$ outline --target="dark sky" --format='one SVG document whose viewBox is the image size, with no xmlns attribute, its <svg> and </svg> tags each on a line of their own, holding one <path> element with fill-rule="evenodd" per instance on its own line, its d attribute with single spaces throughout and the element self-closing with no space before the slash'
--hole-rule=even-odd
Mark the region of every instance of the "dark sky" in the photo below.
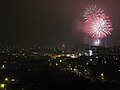
<svg viewBox="0 0 120 90">
<path fill-rule="evenodd" d="M 65 42 L 69 43 L 73 43 L 77 41 L 83 42 L 84 39 L 86 35 L 81 31 L 83 30 L 76 30 L 75 25 L 75 20 L 80 20 L 80 25 L 82 28 L 82 23 L 83 17 L 82 17 L 84 10 L 88 5 L 95 4 L 99 7 L 104 9 L 105 13 L 110 16 L 110 20 L 111 19 L 113 24 L 114 30 L 110 36 L 109 37 L 109 41 L 114 45 L 120 45 L 120 0 L 1 0 L 0 9 L 0 42 L 3 43 L 10 43 L 10 42 L 18 44 L 30 43 L 34 43 L 49 44 Z"/>
</svg>

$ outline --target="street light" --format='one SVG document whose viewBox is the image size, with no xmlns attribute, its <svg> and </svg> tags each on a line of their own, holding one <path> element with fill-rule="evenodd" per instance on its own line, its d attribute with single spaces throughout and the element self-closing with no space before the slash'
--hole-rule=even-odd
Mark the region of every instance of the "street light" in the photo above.
<svg viewBox="0 0 120 90">
<path fill-rule="evenodd" d="M 0 84 L 0 88 L 4 88 L 5 86 L 5 84 Z"/>
</svg>

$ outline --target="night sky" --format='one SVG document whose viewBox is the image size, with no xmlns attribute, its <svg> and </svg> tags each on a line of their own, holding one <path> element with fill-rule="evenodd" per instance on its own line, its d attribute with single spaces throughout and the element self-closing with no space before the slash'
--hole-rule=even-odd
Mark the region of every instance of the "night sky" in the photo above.
<svg viewBox="0 0 120 90">
<path fill-rule="evenodd" d="M 83 32 L 82 28 L 83 22 L 83 18 L 82 16 L 86 7 L 88 7 L 88 5 L 95 4 L 97 5 L 97 7 L 103 8 L 105 13 L 110 16 L 111 22 L 112 20 L 114 30 L 108 39 L 112 45 L 120 45 L 120 0 L 1 0 L 0 9 L 0 43 L 7 43 L 26 44 L 40 43 L 43 44 L 52 44 L 65 42 L 71 44 L 77 41 L 84 42 L 86 36 Z M 80 30 L 75 29 L 76 23 L 76 21 L 79 21 L 80 26 Z"/>
</svg>

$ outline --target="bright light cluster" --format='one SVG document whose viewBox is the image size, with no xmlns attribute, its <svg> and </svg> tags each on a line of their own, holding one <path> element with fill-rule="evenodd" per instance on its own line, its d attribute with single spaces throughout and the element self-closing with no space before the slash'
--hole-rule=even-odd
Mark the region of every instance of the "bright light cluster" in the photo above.
<svg viewBox="0 0 120 90">
<path fill-rule="evenodd" d="M 83 16 L 85 20 L 85 32 L 91 36 L 93 38 L 98 38 L 96 39 L 101 38 L 107 37 L 107 35 L 111 34 L 112 29 L 113 31 L 111 20 L 110 21 L 109 16 L 106 16 L 106 15 L 103 10 L 103 9 L 100 8 L 99 10 L 96 6 L 97 5 L 94 5 L 90 6 L 87 8 L 86 9 Z"/>
</svg>

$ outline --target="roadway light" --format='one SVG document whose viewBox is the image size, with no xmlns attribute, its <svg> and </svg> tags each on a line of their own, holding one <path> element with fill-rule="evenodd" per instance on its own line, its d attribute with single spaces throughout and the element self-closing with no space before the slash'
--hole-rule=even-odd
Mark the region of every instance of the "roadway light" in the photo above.
<svg viewBox="0 0 120 90">
<path fill-rule="evenodd" d="M 5 78 L 5 81 L 8 81 L 8 78 Z"/>
<path fill-rule="evenodd" d="M 0 87 L 3 88 L 5 87 L 5 84 L 0 84 Z"/>
<path fill-rule="evenodd" d="M 2 65 L 2 68 L 5 68 L 5 65 Z"/>
<path fill-rule="evenodd" d="M 62 62 L 62 60 L 59 61 Z"/>
</svg>

